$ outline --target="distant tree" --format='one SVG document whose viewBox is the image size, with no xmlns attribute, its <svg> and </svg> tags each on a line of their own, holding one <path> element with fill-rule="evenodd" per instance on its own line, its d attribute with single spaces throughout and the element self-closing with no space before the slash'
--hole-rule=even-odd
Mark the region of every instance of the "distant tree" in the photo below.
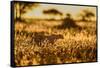
<svg viewBox="0 0 100 68">
<path fill-rule="evenodd" d="M 75 21 L 71 16 L 71 14 L 67 13 L 66 16 L 66 18 L 64 19 L 62 24 L 56 27 L 59 29 L 64 29 L 69 28 L 67 29 L 73 28 L 77 28 L 81 29 L 81 27 L 76 24 Z"/>
<path fill-rule="evenodd" d="M 62 13 L 55 9 L 51 9 L 47 10 L 44 10 L 43 13 L 46 14 L 52 14 L 56 15 L 57 14 L 62 15 Z"/>
<path fill-rule="evenodd" d="M 88 10 L 83 10 L 83 13 L 80 14 L 81 18 L 82 16 L 82 21 L 91 21 L 91 18 L 96 16 L 95 15 L 93 12 L 92 12 Z"/>
<path fill-rule="evenodd" d="M 54 15 L 52 16 L 58 15 L 62 16 L 63 14 L 59 11 L 55 9 L 50 9 L 48 10 L 44 10 L 43 13 L 45 14 Z"/>
</svg>

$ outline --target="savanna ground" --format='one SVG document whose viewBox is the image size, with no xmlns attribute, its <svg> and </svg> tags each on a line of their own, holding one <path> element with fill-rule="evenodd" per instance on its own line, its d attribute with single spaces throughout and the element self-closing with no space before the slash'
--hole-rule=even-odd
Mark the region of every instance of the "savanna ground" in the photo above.
<svg viewBox="0 0 100 68">
<path fill-rule="evenodd" d="M 63 20 L 50 20 L 52 21 L 44 20 L 30 20 L 30 22 L 28 23 L 26 23 L 18 21 L 15 22 L 15 39 L 14 44 L 15 44 L 14 48 L 15 62 L 16 66 L 22 66 L 33 65 L 50 64 L 57 64 L 79 62 L 95 62 L 97 58 L 97 52 L 96 54 L 97 49 L 96 47 L 97 45 L 96 40 L 97 42 L 96 35 L 96 24 L 95 20 L 94 22 L 77 21 L 74 23 L 81 27 L 81 29 L 72 27 L 71 28 L 67 28 L 67 25 L 65 29 L 60 29 L 54 26 L 58 26 L 62 24 L 63 22 Z"/>
</svg>

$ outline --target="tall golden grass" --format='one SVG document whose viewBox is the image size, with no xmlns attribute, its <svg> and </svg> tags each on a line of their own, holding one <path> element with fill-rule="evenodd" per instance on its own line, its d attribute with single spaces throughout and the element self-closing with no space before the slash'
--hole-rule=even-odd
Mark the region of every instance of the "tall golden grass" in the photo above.
<svg viewBox="0 0 100 68">
<path fill-rule="evenodd" d="M 58 29 L 53 27 L 59 25 L 63 22 L 61 21 L 49 21 L 43 20 L 41 21 L 32 21 L 32 23 L 15 22 L 15 30 L 14 53 L 15 60 L 16 66 L 22 66 L 33 65 L 50 64 L 57 64 L 68 63 L 85 62 L 95 62 L 97 58 L 97 52 L 96 54 L 97 49 L 96 44 L 97 46 L 96 40 L 97 42 L 96 35 L 96 22 L 76 22 L 76 24 L 80 25 L 82 28 L 82 30 L 77 29 L 73 28 L 69 29 Z M 42 44 L 40 45 L 38 45 L 34 40 L 35 36 L 34 34 L 35 32 L 40 33 L 40 32 L 44 32 L 44 34 L 40 34 L 42 37 L 47 36 L 52 36 L 53 34 L 55 35 L 59 35 L 59 34 L 63 36 L 63 37 L 61 40 L 60 38 L 55 40 L 54 43 L 47 42 L 50 41 L 49 38 L 45 38 L 42 42 L 37 42 Z"/>
</svg>

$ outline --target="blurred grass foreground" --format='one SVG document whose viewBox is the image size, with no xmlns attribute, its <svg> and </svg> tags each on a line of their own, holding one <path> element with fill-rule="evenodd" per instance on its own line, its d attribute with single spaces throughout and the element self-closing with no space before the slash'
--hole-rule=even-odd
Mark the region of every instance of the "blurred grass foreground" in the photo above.
<svg viewBox="0 0 100 68">
<path fill-rule="evenodd" d="M 87 62 L 93 62 L 97 61 L 97 45 L 96 40 L 97 42 L 96 36 L 97 38 L 96 32 L 97 34 L 96 25 L 96 7 L 87 6 L 83 6 L 65 5 L 49 4 L 37 3 L 19 2 L 14 2 L 14 19 L 15 29 L 14 27 L 15 32 L 14 37 L 14 52 L 15 62 L 16 66 L 38 65 L 45 64 L 59 64 L 68 63 Z"/>
</svg>

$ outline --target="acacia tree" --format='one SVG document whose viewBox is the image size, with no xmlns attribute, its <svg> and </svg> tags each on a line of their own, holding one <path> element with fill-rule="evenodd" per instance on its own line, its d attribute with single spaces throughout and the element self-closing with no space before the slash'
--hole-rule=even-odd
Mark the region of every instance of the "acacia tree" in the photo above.
<svg viewBox="0 0 100 68">
<path fill-rule="evenodd" d="M 45 14 L 54 15 L 52 16 L 58 15 L 62 16 L 63 14 L 57 10 L 55 9 L 50 9 L 48 10 L 44 10 L 43 13 Z"/>
<path fill-rule="evenodd" d="M 91 18 L 95 16 L 96 15 L 92 12 L 87 10 L 83 10 L 83 13 L 80 14 L 81 18 L 82 16 L 82 21 L 91 21 Z"/>
</svg>

